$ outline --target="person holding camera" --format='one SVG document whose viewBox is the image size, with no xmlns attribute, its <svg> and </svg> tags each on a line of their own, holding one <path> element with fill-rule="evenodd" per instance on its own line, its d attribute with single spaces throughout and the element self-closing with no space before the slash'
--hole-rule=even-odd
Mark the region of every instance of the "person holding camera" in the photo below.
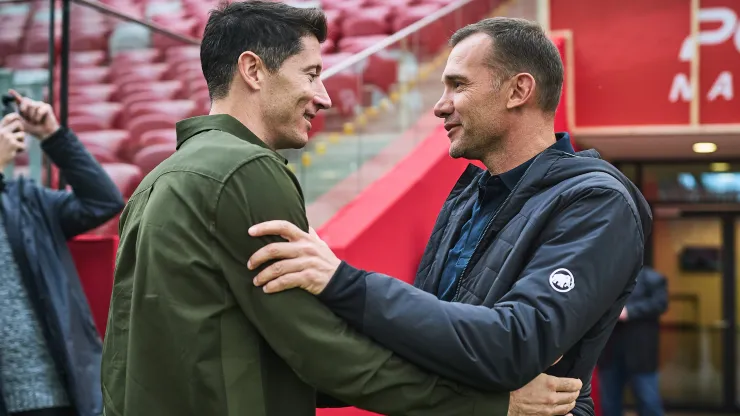
<svg viewBox="0 0 740 416">
<path fill-rule="evenodd" d="M 101 413 L 100 365 L 102 346 L 68 246 L 67 241 L 108 221 L 123 209 L 124 201 L 115 184 L 70 130 L 60 127 L 50 105 L 24 97 L 11 90 L 8 101 L 18 108 L 0 119 L 0 173 L 26 147 L 25 136 L 29 134 L 38 138 L 45 153 L 58 168 L 72 191 L 46 188 L 24 177 L 13 179 L 0 176 L 0 415 L 47 416 L 93 416 Z"/>
</svg>

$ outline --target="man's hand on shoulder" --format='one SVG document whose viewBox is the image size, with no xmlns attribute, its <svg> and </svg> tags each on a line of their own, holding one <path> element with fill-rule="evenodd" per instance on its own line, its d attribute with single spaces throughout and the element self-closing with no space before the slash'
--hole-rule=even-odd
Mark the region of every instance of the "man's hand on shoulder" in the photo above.
<svg viewBox="0 0 740 416">
<path fill-rule="evenodd" d="M 253 237 L 276 235 L 284 238 L 287 242 L 272 243 L 261 248 L 250 257 L 248 267 L 253 271 L 266 263 L 274 261 L 257 275 L 254 279 L 254 285 L 262 286 L 265 293 L 274 293 L 293 288 L 301 288 L 315 295 L 320 294 L 325 288 L 341 263 L 328 246 L 316 233 L 311 227 L 308 234 L 288 221 L 270 221 L 253 226 L 249 230 L 249 234 Z"/>
<path fill-rule="evenodd" d="M 563 378 L 541 374 L 524 387 L 510 393 L 509 416 L 529 416 L 533 415 L 542 416 L 564 415 L 569 413 L 575 406 L 583 384 L 579 379 Z"/>
</svg>

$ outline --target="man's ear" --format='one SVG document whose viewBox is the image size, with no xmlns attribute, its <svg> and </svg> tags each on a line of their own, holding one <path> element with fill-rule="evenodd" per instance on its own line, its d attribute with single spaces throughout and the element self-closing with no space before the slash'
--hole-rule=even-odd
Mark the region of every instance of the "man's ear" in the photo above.
<svg viewBox="0 0 740 416">
<path fill-rule="evenodd" d="M 509 83 L 510 87 L 507 105 L 507 109 L 512 109 L 520 107 L 535 99 L 535 94 L 536 82 L 533 76 L 528 73 L 519 73 L 510 79 Z"/>
<path fill-rule="evenodd" d="M 241 54 L 238 59 L 238 74 L 249 88 L 253 90 L 260 90 L 264 76 L 264 63 L 257 55 L 250 51 L 246 51 Z"/>
</svg>

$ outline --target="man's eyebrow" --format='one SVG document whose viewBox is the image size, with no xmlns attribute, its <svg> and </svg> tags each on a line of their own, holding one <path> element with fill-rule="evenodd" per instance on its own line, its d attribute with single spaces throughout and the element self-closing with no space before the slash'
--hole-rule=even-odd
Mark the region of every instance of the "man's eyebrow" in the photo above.
<svg viewBox="0 0 740 416">
<path fill-rule="evenodd" d="M 443 75 L 443 82 L 451 83 L 452 82 L 458 81 L 467 82 L 468 80 L 469 79 L 465 76 L 460 74 L 447 74 Z"/>
<path fill-rule="evenodd" d="M 317 72 L 321 72 L 322 68 L 322 65 L 320 64 L 311 64 L 313 65 L 304 66 L 306 67 L 302 68 L 302 71 L 307 72 L 311 70 L 316 70 Z"/>
</svg>

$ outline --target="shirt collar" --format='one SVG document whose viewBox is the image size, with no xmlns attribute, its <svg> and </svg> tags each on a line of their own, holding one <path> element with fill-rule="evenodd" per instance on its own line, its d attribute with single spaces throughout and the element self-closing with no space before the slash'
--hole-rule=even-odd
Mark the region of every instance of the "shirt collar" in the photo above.
<svg viewBox="0 0 740 416">
<path fill-rule="evenodd" d="M 511 191 L 524 175 L 526 171 L 533 162 L 535 158 L 532 158 L 526 162 L 508 171 L 498 175 L 505 186 Z M 568 133 L 555 133 L 556 141 L 548 148 L 570 154 L 575 154 L 575 151 L 573 147 Z M 485 175 L 482 179 L 487 180 L 490 175 Z M 481 184 L 486 185 L 483 181 Z"/>
<path fill-rule="evenodd" d="M 177 144 L 177 149 L 186 141 L 199 133 L 210 130 L 219 130 L 237 137 L 252 144 L 268 149 L 272 150 L 243 124 L 231 115 L 225 114 L 216 114 L 189 118 L 181 121 L 176 124 Z M 276 152 L 275 153 L 284 163 L 288 163 L 286 159 Z"/>
</svg>

